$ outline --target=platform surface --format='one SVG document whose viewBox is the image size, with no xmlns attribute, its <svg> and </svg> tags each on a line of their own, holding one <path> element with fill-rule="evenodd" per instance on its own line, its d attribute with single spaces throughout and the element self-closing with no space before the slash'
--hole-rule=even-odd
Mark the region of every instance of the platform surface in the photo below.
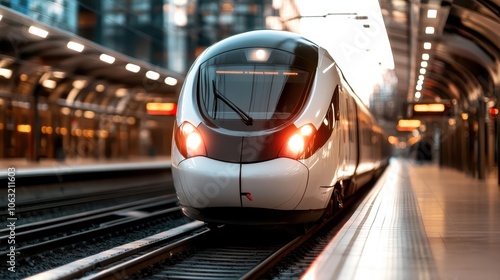
<svg viewBox="0 0 500 280">
<path fill-rule="evenodd" d="M 59 161 L 48 159 L 43 159 L 38 162 L 29 161 L 25 159 L 14 158 L 12 159 L 0 159 L 0 178 L 7 178 L 7 173 L 9 168 L 15 168 L 16 176 L 28 176 L 59 175 L 79 173 L 104 172 L 109 171 L 119 171 L 145 169 L 170 169 L 171 165 L 171 160 L 170 156 L 157 156 L 155 157 L 131 157 L 124 159 L 103 159 L 83 158 L 67 159 L 63 161 Z"/>
<path fill-rule="evenodd" d="M 496 173 L 490 175 L 486 181 L 480 181 L 452 169 L 442 168 L 432 164 L 421 164 L 402 159 L 392 159 L 391 164 L 352 216 L 302 278 L 307 279 L 462 279 L 500 279 L 500 188 L 496 182 Z"/>
</svg>

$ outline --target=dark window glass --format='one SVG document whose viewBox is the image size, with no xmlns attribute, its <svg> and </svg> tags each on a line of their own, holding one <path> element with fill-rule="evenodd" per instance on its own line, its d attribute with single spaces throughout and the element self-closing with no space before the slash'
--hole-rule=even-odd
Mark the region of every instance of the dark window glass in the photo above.
<svg viewBox="0 0 500 280">
<path fill-rule="evenodd" d="M 311 73 L 305 70 L 284 64 L 249 62 L 245 61 L 244 51 L 237 51 L 220 55 L 212 60 L 219 63 L 205 63 L 201 68 L 199 78 L 198 99 L 203 113 L 217 126 L 235 130 L 251 131 L 276 127 L 291 119 L 300 109 L 306 97 Z M 247 125 L 241 121 L 239 114 L 233 108 L 214 93 L 215 91 L 247 114 L 253 119 L 253 124 Z M 293 58 L 292 54 L 274 50 L 274 56 L 290 56 L 289 61 Z"/>
<path fill-rule="evenodd" d="M 315 146 L 320 147 L 321 147 L 327 142 L 331 135 L 333 131 L 335 123 L 334 115 L 333 102 L 330 105 L 329 109 L 326 114 L 321 125 L 318 130 L 317 135 L 315 139 L 316 143 Z"/>
</svg>

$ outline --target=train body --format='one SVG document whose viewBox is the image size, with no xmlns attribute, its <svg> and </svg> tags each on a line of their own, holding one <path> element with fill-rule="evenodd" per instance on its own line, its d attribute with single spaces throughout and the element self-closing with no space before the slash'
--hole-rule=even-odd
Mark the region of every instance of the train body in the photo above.
<svg viewBox="0 0 500 280">
<path fill-rule="evenodd" d="M 353 91 L 335 62 L 325 49 L 295 33 L 268 30 L 243 33 L 221 41 L 205 50 L 196 60 L 189 71 L 180 94 L 172 145 L 172 171 L 176 192 L 184 214 L 191 218 L 211 223 L 256 225 L 298 224 L 312 222 L 341 208 L 344 201 L 380 172 L 388 162 L 386 139 L 381 128 Z"/>
</svg>

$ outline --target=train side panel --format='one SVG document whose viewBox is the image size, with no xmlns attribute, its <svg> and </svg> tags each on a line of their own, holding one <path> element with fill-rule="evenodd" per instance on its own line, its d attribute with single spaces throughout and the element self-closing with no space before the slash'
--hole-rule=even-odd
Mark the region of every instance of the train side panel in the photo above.
<svg viewBox="0 0 500 280">
<path fill-rule="evenodd" d="M 298 127 L 303 123 L 304 124 L 313 120 L 317 123 L 316 127 L 317 131 L 316 140 L 324 138 L 328 139 L 323 146 L 310 157 L 301 161 L 309 170 L 309 178 L 307 188 L 301 201 L 296 209 L 304 210 L 313 209 L 322 209 L 326 207 L 333 191 L 334 186 L 338 180 L 338 174 L 340 161 L 342 157 L 339 156 L 342 152 L 339 139 L 341 138 L 340 119 L 335 119 L 335 110 L 339 109 L 334 107 L 334 99 L 339 99 L 339 92 L 340 76 L 336 69 L 334 61 L 324 49 L 320 48 L 320 53 L 322 58 L 319 62 L 314 87 L 311 89 L 313 93 L 309 102 L 308 107 L 304 110 L 304 114 L 295 122 Z"/>
<path fill-rule="evenodd" d="M 372 130 L 373 122 L 371 116 L 368 111 L 364 106 L 358 106 L 357 109 L 358 139 L 358 154 L 359 152 L 358 162 L 354 177 L 355 186 L 359 187 L 365 184 L 372 179 L 375 166 L 375 162 L 374 149 L 372 141 Z"/>
<path fill-rule="evenodd" d="M 341 120 L 340 124 L 341 130 L 341 135 L 340 144 L 342 147 L 342 162 L 339 171 L 339 180 L 349 180 L 354 175 L 358 161 L 358 127 L 356 119 L 357 109 L 357 105 L 354 92 L 352 90 L 343 79 L 341 79 L 340 92 L 340 96 Z"/>
</svg>

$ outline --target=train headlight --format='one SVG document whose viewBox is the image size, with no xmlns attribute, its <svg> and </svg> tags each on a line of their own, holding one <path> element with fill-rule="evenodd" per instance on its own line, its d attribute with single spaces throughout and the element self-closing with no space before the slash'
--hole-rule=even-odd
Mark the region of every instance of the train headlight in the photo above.
<svg viewBox="0 0 500 280">
<path fill-rule="evenodd" d="M 306 124 L 295 131 L 288 139 L 285 145 L 282 149 L 280 153 L 280 157 L 287 157 L 295 159 L 300 159 L 305 155 L 306 149 L 311 141 L 313 137 L 315 130 L 314 126 L 310 124 Z"/>
<path fill-rule="evenodd" d="M 197 156 L 206 156 L 206 149 L 204 144 L 203 139 L 200 133 L 195 126 L 188 122 L 183 122 L 175 131 L 175 136 L 176 144 L 181 154 L 186 158 Z"/>
</svg>

